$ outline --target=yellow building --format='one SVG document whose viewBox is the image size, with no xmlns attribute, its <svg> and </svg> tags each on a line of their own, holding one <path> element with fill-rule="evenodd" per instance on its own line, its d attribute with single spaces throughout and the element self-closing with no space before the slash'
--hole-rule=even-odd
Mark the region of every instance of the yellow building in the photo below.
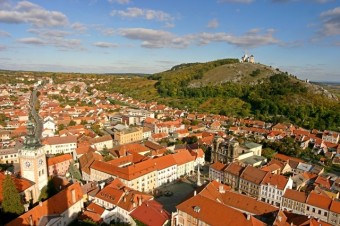
<svg viewBox="0 0 340 226">
<path fill-rule="evenodd" d="M 117 144 L 121 145 L 123 144 L 135 142 L 143 140 L 143 128 L 139 127 L 131 127 L 133 128 L 122 129 L 124 130 L 114 132 L 114 140 Z"/>
</svg>

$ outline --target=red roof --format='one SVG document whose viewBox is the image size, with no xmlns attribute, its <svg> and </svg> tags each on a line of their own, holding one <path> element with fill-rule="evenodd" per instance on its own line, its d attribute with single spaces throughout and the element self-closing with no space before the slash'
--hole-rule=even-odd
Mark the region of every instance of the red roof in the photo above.
<svg viewBox="0 0 340 226">
<path fill-rule="evenodd" d="M 12 176 L 11 176 L 14 183 L 19 193 L 23 192 L 24 191 L 30 187 L 34 185 L 31 181 L 28 180 L 23 178 L 19 178 Z M 5 181 L 6 175 L 2 172 L 0 172 L 0 203 L 2 202 L 3 198 L 3 186 L 2 186 L 4 179 Z"/>
<path fill-rule="evenodd" d="M 48 166 L 56 165 L 56 164 L 67 161 L 71 161 L 72 159 L 72 155 L 70 154 L 65 154 L 63 155 L 62 155 L 54 157 L 48 158 L 47 161 Z"/>
<path fill-rule="evenodd" d="M 304 192 L 300 192 L 295 190 L 289 189 L 287 189 L 284 194 L 283 197 L 303 203 L 305 203 L 307 198 L 306 194 Z"/>
<path fill-rule="evenodd" d="M 133 211 L 130 215 L 135 219 L 149 226 L 159 226 L 163 225 L 169 220 L 171 215 L 165 210 L 163 208 L 161 204 L 154 200 L 150 200 L 144 202 Z"/>
<path fill-rule="evenodd" d="M 243 172 L 242 171 L 241 177 L 242 179 L 253 183 L 259 185 L 262 181 L 266 175 L 268 173 L 259 169 L 254 167 L 250 165 L 249 164 Z"/>
<path fill-rule="evenodd" d="M 47 200 L 43 202 L 27 212 L 23 214 L 6 225 L 8 226 L 29 225 L 30 223 L 30 218 L 32 218 L 33 225 L 39 225 L 39 221 L 40 221 L 42 217 L 50 215 L 58 215 L 64 212 L 76 203 L 82 200 L 83 196 L 81 187 L 79 183 L 76 183 L 71 185 L 65 189 L 61 191 Z M 76 192 L 75 193 L 75 200 L 72 200 L 72 191 Z"/>
<path fill-rule="evenodd" d="M 264 223 L 258 220 L 252 216 L 249 216 L 249 221 L 246 215 L 239 211 L 223 204 L 200 195 L 196 195 L 189 199 L 176 206 L 177 209 L 196 219 L 205 223 L 209 225 L 220 226 L 232 225 L 235 226 L 246 226 L 261 225 L 265 225 Z"/>
<path fill-rule="evenodd" d="M 211 163 L 210 167 L 217 171 L 221 171 L 224 170 L 225 166 L 226 168 L 226 165 L 220 162 L 216 162 L 212 164 Z"/>
<path fill-rule="evenodd" d="M 285 187 L 288 181 L 289 180 L 285 177 L 281 175 L 268 173 L 264 178 L 261 184 L 265 185 L 269 184 L 275 186 L 277 186 L 278 189 L 283 190 Z"/>
<path fill-rule="evenodd" d="M 318 207 L 323 209 L 328 210 L 332 201 L 332 199 L 323 195 L 315 193 L 316 192 L 311 192 L 308 197 L 306 203 L 313 206 Z"/>
</svg>

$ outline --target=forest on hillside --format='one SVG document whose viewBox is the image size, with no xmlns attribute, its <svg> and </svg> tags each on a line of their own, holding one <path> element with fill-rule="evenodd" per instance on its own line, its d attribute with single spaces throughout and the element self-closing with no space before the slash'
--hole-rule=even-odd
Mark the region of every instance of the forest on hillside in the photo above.
<svg viewBox="0 0 340 226">
<path fill-rule="evenodd" d="M 201 64 L 189 64 L 186 68 L 183 64 L 176 73 L 169 71 L 153 75 L 148 78 L 157 80 L 155 86 L 159 95 L 162 97 L 160 101 L 171 106 L 198 112 L 206 112 L 230 116 L 253 117 L 262 120 L 266 120 L 274 122 L 292 122 L 300 126 L 311 129 L 316 128 L 322 130 L 327 129 L 336 131 L 340 131 L 340 105 L 339 101 L 329 99 L 319 94 L 314 94 L 300 81 L 286 73 L 280 73 L 274 74 L 268 78 L 263 79 L 255 85 L 231 82 L 222 83 L 218 85 L 208 84 L 201 87 L 187 87 L 190 81 L 201 78 L 205 72 L 221 65 L 234 63 L 237 59 L 229 59 Z M 255 76 L 259 72 L 254 72 L 251 76 Z"/>
</svg>

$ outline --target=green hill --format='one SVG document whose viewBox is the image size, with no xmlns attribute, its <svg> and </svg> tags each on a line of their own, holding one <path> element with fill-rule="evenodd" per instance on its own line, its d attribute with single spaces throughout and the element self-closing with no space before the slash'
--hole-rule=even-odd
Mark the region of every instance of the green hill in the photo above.
<svg viewBox="0 0 340 226">
<path fill-rule="evenodd" d="M 155 87 L 160 97 L 157 101 L 176 107 L 193 111 L 245 117 L 250 116 L 264 120 L 269 120 L 274 122 L 285 121 L 290 121 L 306 128 L 311 128 L 339 130 L 340 122 L 340 104 L 336 95 L 333 95 L 325 89 L 315 84 L 307 83 L 298 79 L 294 76 L 276 69 L 261 64 L 239 63 L 237 59 L 225 59 L 204 63 L 194 63 L 178 65 L 167 71 L 155 74 L 148 78 L 152 80 L 157 80 Z"/>
</svg>

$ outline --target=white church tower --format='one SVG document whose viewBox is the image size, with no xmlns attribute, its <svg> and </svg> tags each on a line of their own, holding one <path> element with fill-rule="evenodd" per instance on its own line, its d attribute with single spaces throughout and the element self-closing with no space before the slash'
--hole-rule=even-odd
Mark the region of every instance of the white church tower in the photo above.
<svg viewBox="0 0 340 226">
<path fill-rule="evenodd" d="M 35 183 L 35 194 L 32 195 L 33 202 L 34 204 L 37 200 L 43 187 L 47 185 L 48 181 L 48 175 L 45 152 L 39 140 L 35 137 L 34 132 L 34 127 L 32 123 L 28 123 L 27 128 L 28 135 L 26 136 L 23 147 L 19 151 L 19 156 L 21 176 Z"/>
</svg>

